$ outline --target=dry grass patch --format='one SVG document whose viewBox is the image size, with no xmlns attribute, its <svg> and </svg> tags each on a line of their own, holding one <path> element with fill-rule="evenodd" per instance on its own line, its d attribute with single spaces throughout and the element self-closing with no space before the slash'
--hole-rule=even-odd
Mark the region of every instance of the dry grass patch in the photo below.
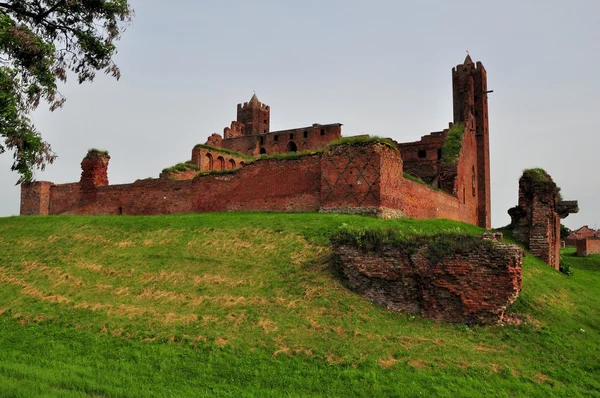
<svg viewBox="0 0 600 398">
<path fill-rule="evenodd" d="M 427 364 L 421 360 L 420 359 L 417 359 L 413 360 L 409 360 L 408 363 L 409 366 L 419 369 L 422 369 L 427 367 Z"/>
<path fill-rule="evenodd" d="M 383 368 L 389 368 L 395 365 L 395 364 L 399 361 L 394 358 L 390 356 L 390 357 L 386 359 L 381 359 L 381 357 L 378 361 L 379 365 Z"/>
<path fill-rule="evenodd" d="M 221 348 L 227 345 L 228 343 L 229 342 L 225 339 L 221 337 L 216 337 L 215 340 L 215 344 L 216 342 L 217 346 L 221 347 Z"/>
<path fill-rule="evenodd" d="M 265 318 L 262 318 L 257 322 L 256 326 L 261 327 L 262 327 L 265 334 L 269 334 L 270 333 L 278 330 L 278 327 L 276 323 L 272 321 Z"/>
<path fill-rule="evenodd" d="M 278 356 L 282 354 L 289 356 L 291 355 L 290 352 L 291 351 L 289 347 L 280 339 L 276 339 L 275 342 L 279 347 L 276 351 L 273 352 L 272 357 L 272 358 L 276 358 Z"/>
</svg>

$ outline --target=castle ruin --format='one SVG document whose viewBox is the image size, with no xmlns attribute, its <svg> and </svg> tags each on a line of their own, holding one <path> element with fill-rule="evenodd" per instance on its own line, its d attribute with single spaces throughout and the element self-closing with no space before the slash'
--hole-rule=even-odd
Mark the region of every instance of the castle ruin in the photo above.
<svg viewBox="0 0 600 398">
<path fill-rule="evenodd" d="M 211 134 L 206 143 L 193 147 L 188 170 L 161 173 L 160 178 L 139 180 L 131 184 L 109 185 L 107 174 L 109 156 L 98 152 L 88 154 L 82 163 L 82 177 L 78 183 L 62 184 L 40 181 L 22 185 L 21 214 L 162 214 L 240 210 L 273 211 L 313 211 L 379 215 L 385 217 L 445 218 L 490 228 L 491 220 L 487 73 L 481 62 L 474 63 L 468 55 L 464 62 L 452 69 L 454 119 L 449 128 L 423 136 L 418 142 L 400 143 L 377 140 L 357 140 L 336 144 L 342 137 L 342 123 L 320 124 L 280 131 L 270 131 L 270 106 L 260 102 L 255 93 L 249 102 L 237 105 L 237 117 L 222 134 Z M 286 158 L 271 155 L 295 152 L 299 155 Z"/>
</svg>

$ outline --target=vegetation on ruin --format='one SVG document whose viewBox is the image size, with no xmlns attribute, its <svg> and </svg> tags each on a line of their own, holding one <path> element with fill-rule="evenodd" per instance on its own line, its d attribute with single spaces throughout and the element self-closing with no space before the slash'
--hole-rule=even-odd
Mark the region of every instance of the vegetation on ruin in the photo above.
<svg viewBox="0 0 600 398">
<path fill-rule="evenodd" d="M 456 164 L 460 155 L 465 128 L 464 124 L 454 124 L 449 130 L 446 139 L 442 148 L 442 155 L 441 160 L 443 165 L 452 165 Z"/>
<path fill-rule="evenodd" d="M 395 142 L 388 138 L 383 138 L 378 136 L 360 135 L 362 136 L 348 137 L 343 137 L 337 140 L 331 142 L 327 145 L 328 147 L 340 145 L 353 145 L 367 143 L 377 142 L 397 150 L 398 148 Z"/>
<path fill-rule="evenodd" d="M 43 138 L 30 119 L 30 115 L 39 105 L 41 101 L 48 102 L 51 112 L 63 106 L 65 99 L 58 90 L 58 83 L 66 82 L 69 75 L 73 73 L 80 83 L 93 80 L 99 70 L 118 79 L 121 74 L 113 59 L 121 33 L 130 22 L 133 12 L 127 0 L 67 1 L 45 0 L 11 0 L 0 3 L 0 154 L 12 150 L 14 161 L 11 169 L 19 174 L 18 183 L 31 180 L 35 169 L 42 169 L 57 158 L 50 146 Z"/>
<path fill-rule="evenodd" d="M 346 227 L 341 229 L 332 236 L 333 244 L 347 245 L 359 248 L 366 252 L 381 252 L 391 248 L 397 249 L 409 255 L 426 246 L 428 259 L 434 264 L 449 253 L 454 253 L 462 255 L 482 249 L 487 249 L 492 247 L 494 243 L 489 240 L 483 239 L 482 235 L 473 235 L 473 233 L 460 232 L 426 233 L 406 233 L 396 228 L 378 228 Z"/>
<path fill-rule="evenodd" d="M 196 171 L 201 170 L 196 165 L 191 163 L 190 161 L 185 161 L 187 162 L 182 162 L 170 167 L 166 168 L 161 171 L 164 173 L 171 173 L 184 172 L 190 170 Z"/>
<path fill-rule="evenodd" d="M 554 183 L 551 177 L 544 169 L 540 168 L 531 168 L 524 170 L 521 178 L 526 178 L 532 180 L 533 182 L 544 183 Z"/>
<path fill-rule="evenodd" d="M 97 156 L 107 157 L 109 154 L 109 152 L 105 150 L 101 150 L 94 148 L 92 148 L 88 150 L 86 157 L 90 157 Z"/>
<path fill-rule="evenodd" d="M 600 391 L 600 323 L 600 255 L 579 259 L 570 248 L 562 252 L 562 261 L 576 271 L 568 278 L 529 255 L 524 258 L 523 291 L 510 311 L 523 319 L 520 325 L 477 327 L 432 322 L 417 316 L 390 312 L 345 289 L 330 266 L 330 237 L 347 228 L 382 229 L 395 228 L 404 235 L 445 233 L 474 235 L 483 231 L 471 225 L 442 220 L 388 220 L 346 215 L 256 213 L 219 213 L 159 216 L 83 217 L 65 216 L 0 218 L 0 396 L 109 396 L 132 397 L 157 396 L 434 396 L 594 396 Z"/>
<path fill-rule="evenodd" d="M 224 153 L 227 154 L 241 158 L 251 160 L 255 159 L 254 157 L 246 155 L 240 152 L 234 151 L 224 148 L 220 148 L 207 145 L 203 144 L 198 144 L 193 148 L 200 148 L 207 149 L 211 151 Z"/>
<path fill-rule="evenodd" d="M 305 156 L 309 156 L 321 153 L 323 152 L 323 148 L 319 150 L 308 150 L 297 152 L 287 152 L 281 153 L 265 154 L 261 155 L 258 159 L 266 159 L 287 160 L 292 160 L 301 158 Z"/>
<path fill-rule="evenodd" d="M 525 178 L 530 180 L 535 183 L 542 184 L 549 184 L 556 188 L 557 193 L 556 198 L 557 203 L 563 201 L 563 196 L 561 192 L 561 188 L 554 182 L 552 178 L 544 169 L 540 168 L 531 168 L 524 170 L 521 178 Z"/>
</svg>

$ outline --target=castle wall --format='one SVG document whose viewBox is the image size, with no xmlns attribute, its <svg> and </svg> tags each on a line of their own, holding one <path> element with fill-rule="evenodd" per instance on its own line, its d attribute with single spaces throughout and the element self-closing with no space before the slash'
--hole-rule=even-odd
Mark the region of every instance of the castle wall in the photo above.
<svg viewBox="0 0 600 398">
<path fill-rule="evenodd" d="M 337 139 L 341 138 L 341 124 L 319 125 L 317 124 L 309 127 L 300 128 L 267 133 L 254 136 L 246 136 L 234 137 L 222 140 L 222 147 L 234 151 L 253 156 L 259 156 L 262 152 L 268 155 L 276 153 L 295 152 L 289 149 L 292 142 L 295 147 L 297 152 L 308 150 L 314 150 L 323 148 L 326 144 Z"/>
<path fill-rule="evenodd" d="M 50 191 L 52 184 L 51 182 L 39 181 L 37 182 L 25 183 L 21 184 L 21 194 L 20 215 L 49 215 Z"/>
<path fill-rule="evenodd" d="M 79 183 L 55 185 L 48 183 L 35 185 L 48 188 L 44 191 L 23 186 L 22 214 L 160 214 L 241 210 L 274 211 L 317 211 L 376 215 L 382 217 L 445 218 L 475 224 L 477 219 L 472 202 L 462 203 L 459 198 L 403 178 L 400 152 L 386 145 L 375 142 L 337 145 L 329 147 L 325 152 L 302 156 L 295 159 L 260 159 L 232 173 L 198 176 L 191 172 L 183 179 L 167 178 L 139 180 L 131 184 L 101 186 Z M 40 207 L 47 210 L 43 213 Z"/>
<path fill-rule="evenodd" d="M 460 213 L 459 201 L 451 195 L 441 191 L 437 191 L 427 186 L 407 179 L 403 179 L 401 187 L 401 206 L 407 217 L 420 219 L 435 218 L 443 218 L 452 220 L 470 222 L 463 219 Z"/>
<path fill-rule="evenodd" d="M 131 184 L 103 186 L 95 188 L 95 201 L 84 201 L 80 184 L 52 185 L 51 190 L 51 204 L 49 214 L 135 214 L 140 215 L 242 210 L 283 211 L 314 211 L 319 209 L 320 173 L 320 160 L 318 154 L 293 160 L 261 160 L 231 174 L 201 176 L 190 180 L 180 181 L 164 179 L 153 179 L 139 180 Z"/>
<path fill-rule="evenodd" d="M 368 145 L 336 145 L 328 148 L 321 157 L 321 212 L 331 212 L 378 215 L 384 217 L 397 217 L 400 213 L 400 185 L 402 181 L 402 164 L 399 152 L 385 145 L 376 143 Z"/>
<path fill-rule="evenodd" d="M 588 238 L 576 240 L 577 256 L 583 256 L 583 257 L 594 254 L 600 254 L 600 238 Z"/>
</svg>

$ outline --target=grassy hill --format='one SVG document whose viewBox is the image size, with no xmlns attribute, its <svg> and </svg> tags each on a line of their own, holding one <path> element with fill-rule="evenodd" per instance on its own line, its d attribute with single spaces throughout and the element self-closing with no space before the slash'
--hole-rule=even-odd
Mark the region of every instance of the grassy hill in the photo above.
<svg viewBox="0 0 600 398">
<path fill-rule="evenodd" d="M 600 256 L 578 259 L 568 250 L 563 253 L 563 262 L 572 266 L 573 276 L 567 277 L 530 256 L 525 258 L 523 292 L 512 310 L 525 321 L 519 326 L 470 327 L 435 323 L 422 318 L 386 311 L 344 288 L 329 267 L 329 236 L 344 225 L 398 228 L 405 231 L 423 233 L 448 232 L 479 233 L 478 227 L 442 220 L 382 220 L 355 216 L 302 214 L 231 213 L 144 217 L 41 217 L 0 219 L 0 396 L 82 396 L 403 396 L 410 395 L 475 396 L 483 395 L 506 396 L 600 396 Z"/>
</svg>

